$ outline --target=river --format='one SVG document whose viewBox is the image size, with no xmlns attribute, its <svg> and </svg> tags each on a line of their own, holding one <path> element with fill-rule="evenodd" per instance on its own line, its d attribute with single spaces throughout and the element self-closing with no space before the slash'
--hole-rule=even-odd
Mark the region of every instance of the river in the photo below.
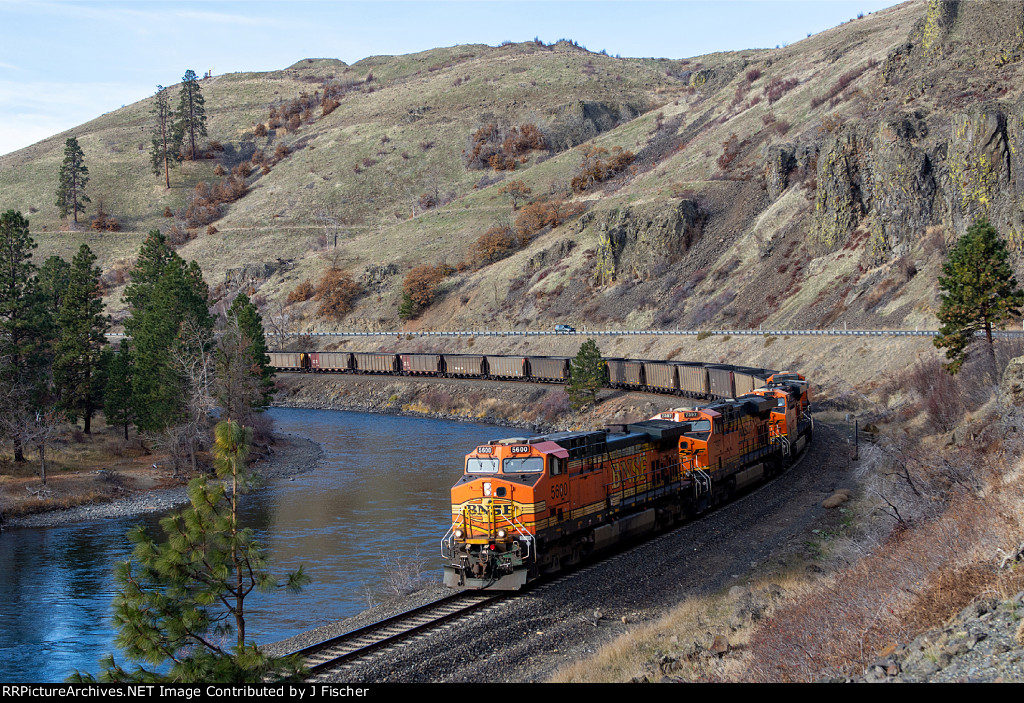
<svg viewBox="0 0 1024 703">
<path fill-rule="evenodd" d="M 367 608 L 367 592 L 385 592 L 382 565 L 415 562 L 440 573 L 439 542 L 450 525 L 449 489 L 461 472 L 462 457 L 478 443 L 515 434 L 515 430 L 478 424 L 338 411 L 271 408 L 278 432 L 295 434 L 320 443 L 324 452 L 319 468 L 255 491 L 246 497 L 242 523 L 253 528 L 267 552 L 270 572 L 281 575 L 303 565 L 312 581 L 298 596 L 279 591 L 247 598 L 247 636 L 263 643 L 280 640 L 321 624 L 349 617 Z M 114 563 L 131 555 L 125 533 L 140 521 L 155 528 L 157 516 L 76 523 L 60 527 L 15 529 L 0 536 L 0 682 L 60 682 L 74 670 L 97 672 L 99 657 L 114 651 L 121 666 L 132 664 L 113 648 L 114 629 L 110 622 L 115 586 L 112 575 Z"/>
</svg>

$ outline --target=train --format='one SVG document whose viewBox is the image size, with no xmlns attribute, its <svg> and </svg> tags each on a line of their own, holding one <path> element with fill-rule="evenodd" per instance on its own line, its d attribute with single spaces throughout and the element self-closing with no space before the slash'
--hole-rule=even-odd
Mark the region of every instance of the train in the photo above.
<svg viewBox="0 0 1024 703">
<path fill-rule="evenodd" d="M 769 372 L 763 383 L 745 393 L 694 406 L 662 412 L 644 421 L 592 431 L 561 432 L 496 440 L 478 446 L 465 457 L 463 475 L 451 489 L 451 527 L 441 541 L 445 585 L 459 589 L 517 590 L 540 576 L 579 562 L 593 553 L 697 515 L 750 486 L 781 473 L 809 445 L 814 434 L 809 408 L 809 385 L 804 375 Z M 718 384 L 735 383 L 737 374 L 763 374 L 765 369 L 738 371 L 733 367 L 719 370 Z M 642 365 L 623 377 L 623 383 L 651 382 Z M 709 382 L 712 367 L 703 364 Z M 679 384 L 679 366 L 674 383 Z"/>
<path fill-rule="evenodd" d="M 280 371 L 308 373 L 350 373 L 543 382 L 567 384 L 571 376 L 571 357 L 553 356 L 369 352 L 276 352 L 269 352 L 270 364 Z M 606 386 L 618 389 L 670 394 L 698 399 L 730 398 L 748 393 L 762 386 L 774 372 L 762 368 L 684 361 L 661 361 L 607 357 L 603 359 Z"/>
</svg>

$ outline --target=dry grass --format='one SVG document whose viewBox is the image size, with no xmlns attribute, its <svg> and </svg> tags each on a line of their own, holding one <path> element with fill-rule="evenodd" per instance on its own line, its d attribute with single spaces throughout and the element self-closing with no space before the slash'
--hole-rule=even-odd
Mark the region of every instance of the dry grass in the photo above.
<svg viewBox="0 0 1024 703">
<path fill-rule="evenodd" d="M 178 484 L 183 480 L 172 477 L 169 469 L 162 468 L 167 457 L 146 453 L 134 435 L 128 443 L 123 439 L 121 428 L 107 428 L 100 418 L 95 418 L 91 437 L 69 426 L 46 453 L 47 481 L 43 484 L 40 477 L 38 456 L 31 450 L 26 452 L 26 463 L 15 463 L 10 454 L 0 454 L 0 505 L 5 516 L 9 518 L 109 501 L 125 495 L 126 491 L 141 490 Z"/>
<path fill-rule="evenodd" d="M 657 681 L 667 675 L 687 681 L 734 680 L 740 679 L 749 659 L 746 655 L 753 625 L 771 614 L 784 595 L 798 593 L 807 588 L 806 578 L 794 571 L 773 574 L 770 578 L 727 592 L 688 599 L 655 622 L 637 626 L 601 648 L 593 657 L 566 665 L 552 676 L 551 683 L 600 683 L 642 680 Z M 709 652 L 716 636 L 724 636 L 728 638 L 729 654 L 723 658 Z"/>
</svg>

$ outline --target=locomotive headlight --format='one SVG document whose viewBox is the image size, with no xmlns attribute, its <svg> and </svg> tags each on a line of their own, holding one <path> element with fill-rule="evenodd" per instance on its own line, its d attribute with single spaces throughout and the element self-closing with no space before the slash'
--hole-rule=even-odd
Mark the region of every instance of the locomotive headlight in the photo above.
<svg viewBox="0 0 1024 703">
<path fill-rule="evenodd" d="M 460 539 L 464 536 L 464 533 L 462 529 L 456 529 L 453 534 L 455 538 Z"/>
<path fill-rule="evenodd" d="M 506 530 L 500 528 L 497 532 L 497 537 L 500 539 L 504 539 L 506 536 Z"/>
</svg>

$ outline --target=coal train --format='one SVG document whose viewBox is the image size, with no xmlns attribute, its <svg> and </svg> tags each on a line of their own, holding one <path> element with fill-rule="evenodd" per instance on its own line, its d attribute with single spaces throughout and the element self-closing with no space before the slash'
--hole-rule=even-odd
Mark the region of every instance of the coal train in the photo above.
<svg viewBox="0 0 1024 703">
<path fill-rule="evenodd" d="M 571 357 L 535 356 L 369 352 L 340 352 L 269 352 L 270 364 L 280 371 L 293 372 L 374 374 L 563 383 L 568 383 L 571 373 Z M 606 385 L 619 389 L 672 394 L 699 399 L 728 398 L 748 393 L 764 384 L 773 371 L 760 368 L 696 362 L 642 360 L 604 357 Z"/>
<path fill-rule="evenodd" d="M 677 395 L 711 402 L 660 413 L 647 420 L 593 431 L 563 432 L 495 440 L 475 448 L 465 459 L 463 475 L 451 490 L 451 527 L 441 542 L 445 584 L 453 588 L 515 590 L 539 576 L 576 563 L 591 553 L 700 514 L 761 480 L 773 477 L 794 461 L 813 438 L 813 422 L 809 410 L 809 384 L 802 374 L 752 367 L 694 362 L 603 358 L 606 385 L 614 388 Z M 270 352 L 271 362 L 279 371 L 373 374 L 567 383 L 571 375 L 570 357 L 362 352 Z"/>
<path fill-rule="evenodd" d="M 706 405 L 662 412 L 646 421 L 611 427 L 599 431 L 567 432 L 495 440 L 477 447 L 465 457 L 464 474 L 452 489 L 452 525 L 441 542 L 445 585 L 455 588 L 517 590 L 531 580 L 577 562 L 596 551 L 699 514 L 750 485 L 783 471 L 813 438 L 807 379 L 797 373 L 769 373 L 762 385 L 736 397 L 723 398 Z M 637 369 L 631 381 L 650 380 Z"/>
</svg>

